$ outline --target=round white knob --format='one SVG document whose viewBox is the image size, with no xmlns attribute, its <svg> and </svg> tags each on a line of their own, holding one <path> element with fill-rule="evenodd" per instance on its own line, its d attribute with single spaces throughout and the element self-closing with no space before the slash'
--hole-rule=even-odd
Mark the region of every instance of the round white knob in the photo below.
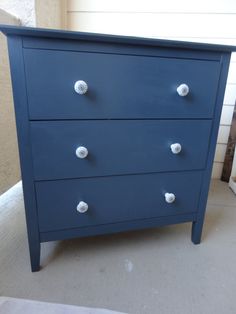
<svg viewBox="0 0 236 314">
<path fill-rule="evenodd" d="M 182 144 L 176 143 L 175 143 L 170 146 L 170 147 L 173 154 L 179 154 L 180 153 L 182 148 L 181 145 Z"/>
<path fill-rule="evenodd" d="M 85 213 L 88 209 L 88 204 L 86 202 L 80 201 L 78 205 L 77 206 L 77 211 L 81 213 Z"/>
<path fill-rule="evenodd" d="M 173 203 L 175 200 L 175 195 L 172 193 L 165 193 L 165 199 L 167 203 Z"/>
<path fill-rule="evenodd" d="M 85 94 L 87 91 L 88 90 L 88 86 L 86 82 L 82 80 L 79 80 L 75 82 L 74 87 L 75 92 L 81 95 Z"/>
<path fill-rule="evenodd" d="M 189 92 L 189 88 L 187 84 L 182 84 L 177 87 L 177 93 L 180 95 L 178 96 L 182 96 L 182 97 L 187 95 Z"/>
<path fill-rule="evenodd" d="M 81 146 L 77 148 L 76 151 L 76 155 L 77 157 L 82 159 L 87 157 L 88 153 L 88 151 L 86 147 Z"/>
</svg>

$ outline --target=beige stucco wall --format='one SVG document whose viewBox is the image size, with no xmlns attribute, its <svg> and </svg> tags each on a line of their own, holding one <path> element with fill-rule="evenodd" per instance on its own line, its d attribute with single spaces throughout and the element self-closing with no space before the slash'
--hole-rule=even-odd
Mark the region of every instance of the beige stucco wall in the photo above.
<svg viewBox="0 0 236 314">
<path fill-rule="evenodd" d="M 15 184 L 20 178 L 17 144 L 15 122 L 12 95 L 10 74 L 6 39 L 4 35 L 0 34 L 0 194 L 4 192 L 11 186 Z M 0 23 L 16 25 L 19 25 L 19 20 L 4 12 L 0 9 Z"/>
<path fill-rule="evenodd" d="M 66 0 L 35 0 L 35 4 L 36 26 L 38 27 L 49 28 L 60 29 L 64 29 L 66 28 L 67 6 Z"/>
<path fill-rule="evenodd" d="M 20 180 L 20 176 L 18 152 L 15 123 L 10 74 L 6 40 L 5 36 L 0 33 L 0 195 Z M 66 0 L 0 0 L 0 23 L 5 24 L 31 26 L 35 26 L 49 28 L 65 28 L 66 24 Z"/>
</svg>

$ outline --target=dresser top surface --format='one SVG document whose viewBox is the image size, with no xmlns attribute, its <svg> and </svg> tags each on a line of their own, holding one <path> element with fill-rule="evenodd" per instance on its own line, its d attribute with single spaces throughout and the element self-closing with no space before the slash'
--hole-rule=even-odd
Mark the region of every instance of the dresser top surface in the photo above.
<svg viewBox="0 0 236 314">
<path fill-rule="evenodd" d="M 27 27 L 20 26 L 2 25 L 0 23 L 0 31 L 6 35 L 9 36 L 13 35 L 18 36 L 42 38 L 62 39 L 67 40 L 78 40 L 98 42 L 102 42 L 122 44 L 153 46 L 169 48 L 189 49 L 210 51 L 214 51 L 231 52 L 236 51 L 236 46 L 213 44 L 191 42 L 171 40 L 138 37 L 115 35 L 105 34 L 91 33 L 70 31 L 62 30 L 50 29 Z"/>
</svg>

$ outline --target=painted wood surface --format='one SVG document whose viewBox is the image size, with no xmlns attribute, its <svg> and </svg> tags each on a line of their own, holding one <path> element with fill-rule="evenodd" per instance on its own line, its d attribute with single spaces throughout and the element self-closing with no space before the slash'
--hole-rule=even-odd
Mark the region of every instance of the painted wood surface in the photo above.
<svg viewBox="0 0 236 314">
<path fill-rule="evenodd" d="M 36 189 L 39 219 L 39 227 L 41 232 L 45 232 L 66 229 L 119 222 L 136 220 L 164 216 L 176 215 L 188 213 L 193 213 L 197 211 L 200 190 L 201 186 L 202 172 L 186 172 L 184 173 L 178 173 L 150 174 L 80 179 L 37 182 Z M 85 213 L 80 213 L 75 209 L 80 201 L 85 201 L 88 205 L 88 211 Z M 175 193 L 176 199 L 172 204 L 165 201 L 165 193 Z M 188 182 L 194 182 L 194 190 L 192 187 Z"/>
<path fill-rule="evenodd" d="M 55 241 L 74 238 L 92 236 L 96 235 L 111 234 L 127 231 L 131 231 L 144 229 L 149 228 L 154 228 L 174 224 L 184 223 L 191 222 L 196 220 L 197 214 L 195 213 L 185 213 L 187 214 L 182 214 L 166 216 L 162 216 L 136 220 L 121 222 L 111 223 L 103 225 L 93 225 L 91 226 L 60 230 L 45 232 L 40 232 L 40 238 L 41 242 Z"/>
<path fill-rule="evenodd" d="M 217 137 L 219 126 L 222 108 L 223 99 L 226 85 L 227 77 L 230 61 L 230 54 L 223 54 L 221 62 L 221 80 L 220 80 L 216 97 L 216 109 L 214 114 L 214 118 L 211 133 L 211 143 L 209 147 L 208 153 L 208 157 L 206 170 L 203 176 L 201 192 L 199 202 L 199 206 L 196 221 L 193 222 L 192 231 L 192 239 L 193 243 L 198 244 L 201 242 L 201 238 L 203 225 L 205 214 L 207 201 L 212 170 L 216 145 Z"/>
<path fill-rule="evenodd" d="M 28 27 L 17 27 L 6 25 L 0 25 L 0 28 L 3 33 L 8 36 L 15 35 L 25 37 L 45 38 L 73 40 L 80 40 L 101 42 L 116 43 L 120 43 L 134 45 L 143 45 L 161 47 L 167 47 L 183 49 L 195 49 L 213 51 L 229 52 L 236 51 L 236 46 L 232 45 L 223 45 L 203 43 L 198 43 L 186 41 L 171 40 L 159 39 L 154 39 L 145 37 L 137 36 L 127 36 L 107 34 L 107 31 L 98 33 L 90 32 L 66 31 L 62 30 L 48 29 Z"/>
<path fill-rule="evenodd" d="M 104 54 L 26 49 L 24 53 L 28 95 L 29 114 L 31 120 L 54 119 L 89 119 L 170 118 L 209 118 L 213 117 L 215 97 L 219 78 L 220 63 L 212 61 L 190 60 L 171 58 L 160 58 L 126 55 Z M 74 85 L 77 80 L 84 80 L 88 85 L 88 92 L 82 96 L 74 92 Z M 190 91 L 186 97 L 179 96 L 175 89 L 182 83 L 188 84 Z"/>
<path fill-rule="evenodd" d="M 102 176 L 135 173 L 193 170 L 205 168 L 209 143 L 212 122 L 208 120 L 125 120 L 106 121 L 102 120 L 100 121 L 69 121 L 31 122 L 31 127 L 32 149 L 34 168 L 34 175 L 36 180 L 47 180 L 67 178 Z M 83 159 L 77 158 L 75 151 L 80 146 L 85 146 L 88 150 L 88 156 Z M 180 154 L 173 154 L 170 146 L 175 143 L 180 143 L 182 148 Z"/>
<path fill-rule="evenodd" d="M 235 48 L 217 46 L 184 44 L 173 42 L 152 41 L 144 39 L 137 39 L 112 36 L 92 35 L 78 33 L 2 27 L 3 31 L 8 34 L 8 38 L 19 144 L 28 233 L 32 270 L 39 270 L 40 242 L 72 237 L 143 228 L 159 225 L 193 221 L 192 240 L 195 244 L 200 243 L 219 124 L 230 58 L 230 50 Z M 200 102 L 194 102 L 199 97 L 207 97 L 209 101 L 202 110 L 201 121 L 196 110 L 192 116 L 186 115 L 186 110 L 195 110 L 188 101 L 190 108 L 183 110 L 180 102 L 179 114 L 173 115 L 174 101 L 166 100 L 166 106 L 170 105 L 171 110 L 167 110 L 164 105 L 160 111 L 165 112 L 165 116 L 157 116 L 158 109 L 153 105 L 149 108 L 151 114 L 145 117 L 145 108 L 136 95 L 133 83 L 133 76 L 139 74 L 139 64 L 134 62 L 136 55 L 124 60 L 126 67 L 134 64 L 134 71 L 125 73 L 124 79 L 128 88 L 128 96 L 132 98 L 131 91 L 138 107 L 132 106 L 141 114 L 136 121 L 137 116 L 132 117 L 132 122 L 127 120 L 132 111 L 123 105 L 122 111 L 116 102 L 112 102 L 112 109 L 107 105 L 101 109 L 102 113 L 99 119 L 91 110 L 87 112 L 86 122 L 74 115 L 73 121 L 56 121 L 61 106 L 64 112 L 69 112 L 68 107 L 74 101 L 66 97 L 62 78 L 56 75 L 63 102 L 58 98 L 57 109 L 55 105 L 55 91 L 51 77 L 50 63 L 41 61 L 34 65 L 35 77 L 44 67 L 48 69 L 48 76 L 43 76 L 47 84 L 44 91 L 38 85 L 39 92 L 28 81 L 34 77 L 28 73 L 32 70 L 23 54 L 23 36 L 35 36 L 34 42 L 44 40 L 44 36 L 51 36 L 51 45 L 58 36 L 65 46 L 72 42 L 68 39 L 98 42 L 105 41 L 107 45 L 117 46 L 113 43 L 131 43 L 133 51 L 140 44 L 159 48 L 164 46 L 169 51 L 164 63 L 157 64 L 166 68 L 167 75 L 163 72 L 163 90 L 169 75 L 173 74 L 171 68 L 177 68 L 181 75 L 181 68 L 197 86 L 197 94 L 191 99 L 195 106 L 201 106 Z M 73 145 L 78 133 L 94 147 L 98 155 L 102 152 L 98 150 L 99 139 L 104 135 L 103 145 L 110 148 L 110 164 L 97 167 L 107 171 L 106 175 L 79 179 L 77 174 L 75 179 L 61 177 L 61 172 L 55 181 L 53 179 L 59 168 L 50 173 L 52 165 L 45 171 L 48 180 L 35 181 L 37 172 L 43 171 L 43 163 L 33 167 L 33 164 L 43 151 L 46 165 L 54 159 L 55 164 L 59 163 L 54 154 L 50 155 L 50 146 L 57 147 L 60 140 L 63 145 Z M 146 140 L 153 147 L 167 137 L 171 137 L 173 132 L 186 141 L 186 147 L 190 147 L 190 137 L 197 134 L 196 142 L 202 154 L 196 161 L 197 149 L 193 147 L 188 151 L 192 153 L 190 171 L 184 171 L 176 161 L 176 172 L 172 173 L 167 168 L 161 168 L 166 172 L 137 174 L 142 166 L 146 173 L 146 164 L 155 165 L 155 157 L 159 158 L 159 164 L 165 166 L 167 162 L 167 155 L 157 156 L 153 155 L 149 161 L 147 153 L 141 154 Z M 197 59 L 187 61 L 186 67 L 179 67 L 181 60 L 175 56 L 178 47 L 182 54 L 187 46 L 187 52 L 203 56 L 206 52 L 206 60 L 213 54 L 218 61 L 209 60 L 203 61 L 207 71 L 199 66 L 201 73 L 196 81 L 195 74 L 191 73 L 196 65 Z M 138 84 L 139 89 L 144 88 L 146 102 L 150 104 L 153 92 L 158 99 L 164 97 L 161 90 L 156 91 L 152 84 L 145 81 L 143 86 Z M 49 121 L 30 121 L 29 108 L 34 107 L 36 102 Z M 113 53 L 103 71 L 109 73 L 111 82 L 115 82 L 112 73 L 112 67 L 117 72 L 117 64 L 122 68 L 122 61 L 115 61 Z M 140 64 L 142 71 L 151 73 L 151 83 L 155 73 L 155 63 L 149 64 L 150 58 L 145 57 Z M 113 139 L 121 142 L 121 147 L 128 152 L 127 159 L 118 161 Z M 115 175 L 110 172 L 113 164 L 114 169 L 125 166 L 127 170 L 133 166 L 136 173 L 131 175 Z M 82 215 L 75 210 L 79 201 L 88 202 L 90 210 Z M 176 202 L 167 205 L 164 196 L 166 192 L 176 194 Z M 74 52 L 59 52 L 52 50 L 55 57 L 69 54 L 75 65 Z M 65 63 L 69 68 L 64 70 L 65 74 L 75 73 L 67 56 Z M 127 100 L 126 90 L 118 84 L 121 100 Z M 87 71 L 92 73 L 90 57 L 84 59 Z M 195 165 L 204 165 L 205 156 L 207 156 L 203 171 L 196 171 Z M 114 119 L 116 115 L 110 116 L 111 112 L 120 112 L 122 120 Z M 72 163 L 64 153 L 61 168 L 65 162 Z M 99 80 L 93 86 L 105 87 Z M 111 84 L 110 87 L 119 98 L 119 94 Z M 64 85 L 71 86 L 70 82 L 64 80 Z M 52 101 L 47 102 L 44 92 Z M 38 98 L 31 98 L 37 92 Z M 136 149 L 137 161 L 133 154 Z M 203 94 L 198 95 L 205 86 Z M 212 90 L 212 81 L 216 86 Z M 59 119 L 66 119 L 63 114 Z M 37 145 L 42 145 L 37 152 Z M 161 155 L 162 149 L 157 146 Z M 63 43 L 62 38 L 68 38 Z M 139 97 L 145 97 L 140 92 Z M 160 166 L 156 171 L 162 171 Z M 91 132 L 97 133 L 93 137 Z M 41 80 L 40 75 L 36 80 Z M 152 86 L 150 91 L 147 86 Z M 105 69 L 109 65 L 110 69 Z"/>
<path fill-rule="evenodd" d="M 28 120 L 27 99 L 26 85 L 24 67 L 22 45 L 22 38 L 15 36 L 11 37 L 8 37 L 8 45 L 12 82 L 14 103 L 15 107 L 16 120 L 20 160 L 22 180 L 26 218 L 31 265 L 32 271 L 39 271 L 40 253 L 40 244 L 38 223 L 37 208 L 35 194 L 33 169 L 32 160 L 31 143 Z"/>
</svg>

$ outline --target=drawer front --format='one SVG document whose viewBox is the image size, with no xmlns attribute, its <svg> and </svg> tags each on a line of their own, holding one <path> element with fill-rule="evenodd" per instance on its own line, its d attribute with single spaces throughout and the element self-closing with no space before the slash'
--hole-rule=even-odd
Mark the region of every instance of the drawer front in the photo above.
<svg viewBox="0 0 236 314">
<path fill-rule="evenodd" d="M 135 175 L 65 180 L 38 182 L 36 184 L 39 224 L 40 231 L 42 232 L 103 224 L 142 219 L 161 216 L 178 215 L 197 211 L 201 182 L 202 172 L 186 172 L 184 173 L 171 173 Z M 77 210 L 79 202 L 85 202 L 88 206 L 88 210 L 82 213 Z M 166 199 L 171 193 L 175 195 L 175 201 L 171 203 L 167 203 Z"/>
<path fill-rule="evenodd" d="M 29 49 L 24 49 L 29 111 L 30 119 L 94 119 L 117 118 L 121 119 L 144 118 L 211 118 L 213 114 L 220 69 L 220 63 L 216 61 L 190 60 L 185 59 L 107 54 Z M 74 85 L 77 80 L 84 80 L 88 86 L 88 92 L 82 95 L 75 92 Z M 183 83 L 187 84 L 190 89 L 189 94 L 184 97 L 178 95 L 176 88 Z"/>
<path fill-rule="evenodd" d="M 37 121 L 31 122 L 31 128 L 32 148 L 35 180 L 40 180 L 98 176 L 166 171 L 175 171 L 195 169 L 204 169 L 208 150 L 208 148 L 211 126 L 211 121 L 205 120 L 194 120 L 190 121 L 184 120 L 124 120 L 102 121 Z M 78 147 L 85 147 L 89 153 L 86 158 L 79 158 L 76 154 Z M 170 146 L 177 143 L 181 145 L 181 151 L 177 154 L 173 153 Z"/>
</svg>

